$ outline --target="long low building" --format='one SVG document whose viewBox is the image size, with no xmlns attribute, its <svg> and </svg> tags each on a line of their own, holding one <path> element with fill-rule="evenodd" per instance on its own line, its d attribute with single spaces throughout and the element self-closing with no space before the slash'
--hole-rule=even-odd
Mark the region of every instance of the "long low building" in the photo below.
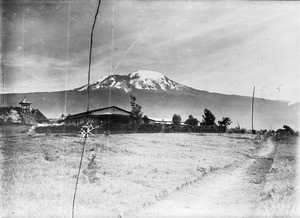
<svg viewBox="0 0 300 218">
<path fill-rule="evenodd" d="M 81 125 L 82 124 L 86 123 L 87 120 L 92 121 L 95 123 L 108 122 L 126 123 L 130 122 L 130 116 L 135 115 L 131 112 L 115 106 L 111 106 L 109 107 L 102 108 L 80 113 L 67 116 L 64 120 L 65 124 Z"/>
<path fill-rule="evenodd" d="M 151 124 L 153 123 L 166 125 L 172 125 L 173 123 L 172 119 L 164 118 L 149 118 L 149 119 L 152 123 L 149 123 Z M 183 126 L 187 125 L 183 122 L 181 122 L 179 123 Z"/>
</svg>

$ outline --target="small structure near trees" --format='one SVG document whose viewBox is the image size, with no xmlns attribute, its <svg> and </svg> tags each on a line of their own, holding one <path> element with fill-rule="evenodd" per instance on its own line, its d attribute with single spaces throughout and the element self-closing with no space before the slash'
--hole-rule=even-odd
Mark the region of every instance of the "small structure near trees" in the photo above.
<svg viewBox="0 0 300 218">
<path fill-rule="evenodd" d="M 30 105 L 33 103 L 31 102 L 25 97 L 19 104 L 21 108 L 21 109 L 25 110 L 28 109 L 29 110 L 30 109 Z"/>
<path fill-rule="evenodd" d="M 6 106 L 0 107 L 0 124 L 29 124 L 44 123 L 48 123 L 49 121 L 45 115 L 38 109 L 31 109 L 30 106 L 32 103 L 26 97 L 19 103 L 20 107 Z"/>
</svg>

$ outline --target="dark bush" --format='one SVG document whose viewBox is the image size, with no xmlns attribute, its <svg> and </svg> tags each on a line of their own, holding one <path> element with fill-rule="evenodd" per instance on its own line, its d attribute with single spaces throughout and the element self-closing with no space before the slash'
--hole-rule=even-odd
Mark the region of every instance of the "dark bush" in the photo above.
<svg viewBox="0 0 300 218">
<path fill-rule="evenodd" d="M 197 126 L 199 122 L 197 118 L 195 118 L 191 115 L 189 115 L 189 117 L 185 122 L 185 124 L 192 126 Z"/>
<path fill-rule="evenodd" d="M 176 127 L 180 127 L 181 123 L 181 116 L 176 114 L 174 114 L 172 120 L 173 125 Z"/>
<path fill-rule="evenodd" d="M 149 124 L 150 123 L 150 119 L 145 115 L 142 119 L 145 124 Z"/>
<path fill-rule="evenodd" d="M 215 133 L 222 133 L 226 131 L 226 127 L 218 126 L 202 126 L 180 125 L 173 125 L 151 124 L 140 124 L 138 128 L 133 124 L 131 123 L 126 124 L 122 123 L 104 123 L 97 128 L 92 131 L 92 133 L 97 134 L 102 134 L 106 133 L 115 134 L 138 133 L 154 133 L 163 132 L 167 133 L 180 132 L 185 133 L 192 132 Z M 60 126 L 52 126 L 36 127 L 35 129 L 36 133 L 77 133 L 81 130 L 81 126 L 71 125 L 62 125 Z M 94 127 L 98 126 L 94 123 Z"/>
<path fill-rule="evenodd" d="M 231 125 L 232 122 L 230 118 L 228 117 L 223 117 L 221 121 L 218 121 L 219 126 L 225 126 L 226 128 Z"/>
<path fill-rule="evenodd" d="M 141 124 L 138 129 L 138 132 L 141 133 L 155 133 L 162 132 L 162 125 L 160 124 Z"/>
<path fill-rule="evenodd" d="M 229 133 L 234 133 L 245 134 L 246 133 L 246 129 L 244 128 L 240 128 L 239 124 L 237 127 L 231 128 L 229 129 Z"/>
<path fill-rule="evenodd" d="M 73 125 L 63 125 L 59 126 L 44 126 L 36 127 L 35 130 L 36 133 L 68 133 L 79 133 L 80 129 L 80 127 Z"/>
<path fill-rule="evenodd" d="M 295 136 L 298 136 L 299 135 L 298 132 L 295 131 L 290 127 L 286 125 L 285 126 L 284 124 L 283 129 L 280 129 L 276 130 L 276 140 L 287 140 Z"/>
</svg>

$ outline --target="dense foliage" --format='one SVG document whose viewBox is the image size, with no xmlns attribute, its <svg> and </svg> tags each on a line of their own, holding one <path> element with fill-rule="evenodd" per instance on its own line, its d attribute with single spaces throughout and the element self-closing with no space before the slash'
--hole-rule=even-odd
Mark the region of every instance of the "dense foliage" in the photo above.
<svg viewBox="0 0 300 218">
<path fill-rule="evenodd" d="M 201 123 L 200 122 L 201 126 L 216 126 L 215 122 L 215 118 L 216 119 L 214 115 L 210 110 L 206 109 L 204 111 L 204 115 L 202 115 L 203 119 Z"/>
<path fill-rule="evenodd" d="M 181 132 L 187 132 L 210 133 L 221 133 L 225 132 L 225 128 L 220 126 L 188 126 L 190 125 L 183 126 L 181 125 L 177 126 L 169 124 L 165 125 L 161 124 L 141 124 L 137 127 L 132 123 L 125 124 L 121 123 L 105 123 L 98 128 L 92 131 L 92 133 L 97 134 L 101 134 L 109 132 L 109 133 L 114 134 L 137 133 L 153 133 L 162 132 L 166 133 Z M 35 132 L 38 133 L 79 133 L 80 129 L 80 126 L 70 125 L 62 125 L 60 126 L 42 126 L 36 127 Z"/>
<path fill-rule="evenodd" d="M 48 119 L 37 109 L 22 109 L 21 107 L 3 106 L 5 107 L 0 107 L 0 124 L 33 124 L 45 122 L 48 122 Z"/>
<path fill-rule="evenodd" d="M 218 121 L 219 126 L 223 126 L 227 128 L 227 127 L 231 125 L 232 122 L 230 118 L 228 117 L 223 117 L 221 121 Z"/>
<path fill-rule="evenodd" d="M 191 115 L 189 115 L 189 117 L 185 122 L 185 124 L 193 126 L 197 126 L 199 122 L 197 118 L 195 118 Z"/>
<path fill-rule="evenodd" d="M 136 97 L 132 95 L 130 95 L 131 101 L 130 100 L 131 107 L 131 111 L 134 115 L 132 116 L 133 124 L 137 126 L 140 125 L 142 118 L 143 113 L 142 113 L 141 109 L 142 109 L 141 105 L 137 104 L 136 101 Z"/>
<path fill-rule="evenodd" d="M 299 136 L 299 132 L 297 130 L 297 132 L 290 127 L 286 125 L 284 125 L 282 129 L 278 129 L 275 133 L 276 133 L 276 139 L 279 140 L 285 140 L 290 138 L 294 136 Z"/>
<path fill-rule="evenodd" d="M 150 123 L 150 119 L 145 115 L 142 119 L 144 123 L 145 124 L 149 124 Z"/>
<path fill-rule="evenodd" d="M 181 125 L 181 116 L 176 114 L 174 114 L 172 119 L 173 125 L 178 127 L 179 126 Z"/>
</svg>

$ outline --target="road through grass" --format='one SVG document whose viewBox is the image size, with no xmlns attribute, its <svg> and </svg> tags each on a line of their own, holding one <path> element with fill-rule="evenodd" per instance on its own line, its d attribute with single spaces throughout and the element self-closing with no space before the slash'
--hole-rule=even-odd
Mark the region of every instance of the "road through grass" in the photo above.
<svg viewBox="0 0 300 218">
<path fill-rule="evenodd" d="M 134 216 L 141 217 L 253 217 L 258 214 L 255 214 L 256 205 L 260 198 L 261 193 L 264 188 L 265 183 L 273 162 L 273 158 L 276 152 L 276 146 L 270 138 L 269 140 L 257 147 L 257 150 L 242 162 L 240 162 L 227 169 L 218 171 L 208 176 L 194 185 L 187 188 L 160 202 L 153 206 L 139 212 Z"/>
</svg>

